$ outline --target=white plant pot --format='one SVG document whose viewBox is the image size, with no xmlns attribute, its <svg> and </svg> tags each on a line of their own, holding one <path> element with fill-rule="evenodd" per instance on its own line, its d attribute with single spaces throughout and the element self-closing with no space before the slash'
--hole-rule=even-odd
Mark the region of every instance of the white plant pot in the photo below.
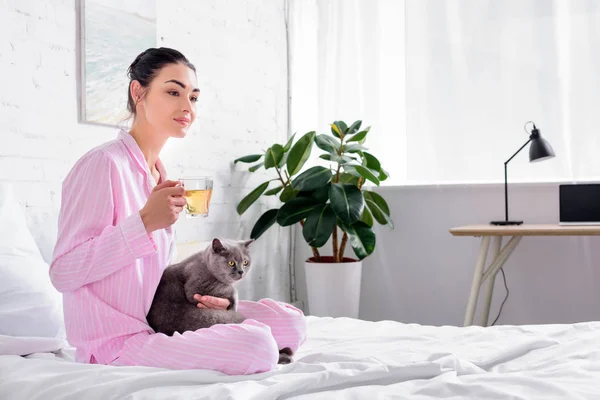
<svg viewBox="0 0 600 400">
<path fill-rule="evenodd" d="M 336 263 L 310 262 L 310 259 L 305 262 L 305 270 L 307 290 L 309 314 L 314 316 L 327 317 L 345 317 L 358 318 L 359 311 L 362 263 L 361 261 L 357 261 L 343 257 L 349 262 Z"/>
</svg>

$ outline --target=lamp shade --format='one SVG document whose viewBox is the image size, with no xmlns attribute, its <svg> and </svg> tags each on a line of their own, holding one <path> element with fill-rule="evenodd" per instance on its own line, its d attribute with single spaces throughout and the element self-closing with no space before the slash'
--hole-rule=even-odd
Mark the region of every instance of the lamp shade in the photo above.
<svg viewBox="0 0 600 400">
<path fill-rule="evenodd" d="M 531 141 L 529 151 L 529 156 L 530 162 L 535 162 L 544 160 L 549 158 L 556 157 L 552 147 L 546 140 L 541 137 L 538 129 L 534 126 L 531 136 Z"/>
<path fill-rule="evenodd" d="M 530 163 L 544 160 L 555 157 L 554 151 L 548 142 L 541 137 L 540 133 L 534 123 L 533 128 L 529 136 L 529 140 L 514 153 L 504 164 L 504 183 L 505 205 L 505 219 L 498 221 L 492 221 L 491 224 L 496 225 L 521 225 L 524 221 L 509 220 L 508 213 L 508 195 L 507 172 L 507 164 L 523 149 L 530 143 L 529 154 Z"/>
</svg>

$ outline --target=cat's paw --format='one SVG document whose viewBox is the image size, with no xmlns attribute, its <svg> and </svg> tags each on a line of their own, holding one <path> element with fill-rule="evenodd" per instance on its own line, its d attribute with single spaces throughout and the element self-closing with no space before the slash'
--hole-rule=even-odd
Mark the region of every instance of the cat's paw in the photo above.
<svg viewBox="0 0 600 400">
<path fill-rule="evenodd" d="M 293 358 L 292 357 L 293 353 L 290 348 L 285 348 L 280 350 L 279 353 L 279 357 L 278 364 L 288 364 L 293 362 Z"/>
<path fill-rule="evenodd" d="M 278 364 L 289 364 L 293 362 L 293 358 L 290 356 L 286 354 L 280 353 L 279 356 Z"/>
</svg>

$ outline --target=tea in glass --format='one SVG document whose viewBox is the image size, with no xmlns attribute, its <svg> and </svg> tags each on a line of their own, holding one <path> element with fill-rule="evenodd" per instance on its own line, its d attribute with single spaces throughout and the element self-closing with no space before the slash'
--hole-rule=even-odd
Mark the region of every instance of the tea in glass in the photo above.
<svg viewBox="0 0 600 400">
<path fill-rule="evenodd" d="M 207 217 L 209 212 L 209 207 L 213 186 L 212 178 L 206 177 L 199 177 L 197 178 L 182 178 L 180 181 L 185 190 L 184 196 L 187 200 L 187 204 L 184 208 L 188 217 L 194 218 L 200 216 Z"/>
</svg>

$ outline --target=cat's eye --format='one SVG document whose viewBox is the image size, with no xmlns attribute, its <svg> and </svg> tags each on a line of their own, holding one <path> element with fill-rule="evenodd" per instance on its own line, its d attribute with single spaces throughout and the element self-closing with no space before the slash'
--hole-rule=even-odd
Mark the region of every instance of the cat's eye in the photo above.
<svg viewBox="0 0 600 400">
<path fill-rule="evenodd" d="M 247 261 L 249 260 L 244 260 L 243 263 L 244 266 L 247 266 L 249 262 Z"/>
<path fill-rule="evenodd" d="M 228 264 L 229 266 L 234 267 L 235 266 L 235 262 L 233 261 L 229 261 Z"/>
</svg>

